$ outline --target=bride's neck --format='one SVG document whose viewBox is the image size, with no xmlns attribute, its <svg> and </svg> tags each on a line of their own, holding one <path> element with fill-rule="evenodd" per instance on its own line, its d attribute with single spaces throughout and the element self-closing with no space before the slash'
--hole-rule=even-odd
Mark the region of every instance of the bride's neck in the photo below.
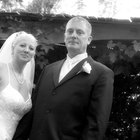
<svg viewBox="0 0 140 140">
<path fill-rule="evenodd" d="M 15 71 L 16 72 L 20 74 L 24 73 L 23 72 L 23 70 L 25 66 L 26 65 L 18 62 L 12 61 L 11 64 Z"/>
</svg>

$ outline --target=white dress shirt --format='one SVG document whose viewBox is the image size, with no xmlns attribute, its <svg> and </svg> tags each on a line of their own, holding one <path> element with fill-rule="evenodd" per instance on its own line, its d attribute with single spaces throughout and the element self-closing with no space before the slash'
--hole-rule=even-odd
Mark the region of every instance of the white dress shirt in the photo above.
<svg viewBox="0 0 140 140">
<path fill-rule="evenodd" d="M 71 58 L 67 55 L 67 57 L 63 65 L 62 66 L 59 76 L 59 83 L 68 73 L 68 71 L 69 73 L 71 69 L 79 63 L 79 62 L 88 57 L 87 53 L 83 53 L 83 54 L 76 55 L 75 57 Z"/>
</svg>

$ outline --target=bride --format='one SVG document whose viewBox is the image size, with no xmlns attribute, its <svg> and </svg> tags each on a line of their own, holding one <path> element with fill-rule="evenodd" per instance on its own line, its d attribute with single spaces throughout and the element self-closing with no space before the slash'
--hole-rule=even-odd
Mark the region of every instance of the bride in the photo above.
<svg viewBox="0 0 140 140">
<path fill-rule="evenodd" d="M 2 47 L 0 51 L 0 140 L 12 140 L 12 138 L 14 134 L 19 121 L 31 108 L 32 106 L 31 99 L 31 95 L 34 77 L 34 57 L 36 49 L 37 43 L 37 41 L 34 36 L 23 31 L 19 32 L 17 32 L 12 34 L 5 42 Z"/>
</svg>

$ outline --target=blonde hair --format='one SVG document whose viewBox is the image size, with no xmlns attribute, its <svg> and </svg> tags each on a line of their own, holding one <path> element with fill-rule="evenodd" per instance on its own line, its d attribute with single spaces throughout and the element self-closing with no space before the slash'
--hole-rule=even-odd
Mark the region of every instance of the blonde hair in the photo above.
<svg viewBox="0 0 140 140">
<path fill-rule="evenodd" d="M 16 43 L 22 39 L 29 39 L 30 40 L 29 44 L 30 42 L 33 46 L 37 46 L 38 44 L 37 40 L 33 35 L 28 33 L 24 31 L 19 31 L 21 32 L 17 32 L 15 37 L 12 43 L 12 47 L 14 47 Z"/>
</svg>

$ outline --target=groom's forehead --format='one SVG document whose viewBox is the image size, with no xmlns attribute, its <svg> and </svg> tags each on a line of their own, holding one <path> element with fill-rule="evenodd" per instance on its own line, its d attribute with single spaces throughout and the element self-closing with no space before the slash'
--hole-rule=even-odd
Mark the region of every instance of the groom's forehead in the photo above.
<svg viewBox="0 0 140 140">
<path fill-rule="evenodd" d="M 84 26 L 85 29 L 86 27 L 91 35 L 92 29 L 92 27 L 88 20 L 84 19 L 86 18 L 79 17 L 75 17 L 71 19 L 70 19 L 67 24 L 66 27 L 66 31 L 70 26 L 74 26 L 74 25 L 79 27 L 79 29 L 81 25 Z"/>
</svg>

